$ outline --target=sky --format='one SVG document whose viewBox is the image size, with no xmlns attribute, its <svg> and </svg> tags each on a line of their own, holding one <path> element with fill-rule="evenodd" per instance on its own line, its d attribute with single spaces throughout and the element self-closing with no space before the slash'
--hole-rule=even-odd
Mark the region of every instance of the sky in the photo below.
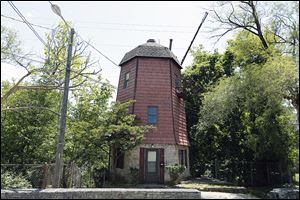
<svg viewBox="0 0 300 200">
<path fill-rule="evenodd" d="M 75 31 L 113 61 L 118 64 L 126 53 L 141 44 L 145 43 L 149 39 L 154 39 L 162 45 L 168 47 L 170 38 L 173 38 L 172 51 L 177 57 L 179 61 L 181 61 L 207 9 L 211 9 L 216 6 L 216 2 L 206 1 L 156 1 L 148 1 L 146 2 L 140 1 L 50 1 L 54 4 L 58 5 L 64 18 L 68 21 L 72 21 Z M 51 28 L 55 28 L 61 20 L 58 16 L 54 14 L 48 1 L 13 1 L 14 4 L 30 23 Z M 17 31 L 24 52 L 30 52 L 37 55 L 36 59 L 43 58 L 43 45 L 37 38 L 27 25 L 1 16 L 1 25 L 4 25 Z M 210 12 L 191 47 L 196 47 L 202 44 L 207 51 L 213 51 L 217 49 L 222 53 L 226 47 L 226 40 L 232 37 L 232 33 L 227 35 L 214 45 L 215 39 L 210 38 L 214 33 L 208 31 L 217 25 L 211 22 Z M 98 59 L 102 70 L 101 75 L 113 85 L 117 88 L 120 68 L 109 61 L 92 48 L 87 49 L 92 52 L 93 59 Z M 19 79 L 25 72 L 14 66 L 1 63 L 1 80 Z M 21 19 L 10 6 L 7 1 L 1 1 L 1 15 L 7 16 L 21 20 Z M 192 56 L 188 54 L 183 65 L 183 70 L 192 63 Z M 41 37 L 46 41 L 45 34 L 47 30 L 36 27 L 34 27 Z"/>
</svg>

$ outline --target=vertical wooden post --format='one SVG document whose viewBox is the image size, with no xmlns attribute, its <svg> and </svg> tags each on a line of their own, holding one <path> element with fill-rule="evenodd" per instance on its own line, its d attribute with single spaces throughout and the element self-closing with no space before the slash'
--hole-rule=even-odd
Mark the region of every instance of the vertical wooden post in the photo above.
<svg viewBox="0 0 300 200">
<path fill-rule="evenodd" d="M 218 169 L 218 165 L 217 167 L 218 163 L 216 158 L 215 161 L 215 177 L 217 180 L 218 176 L 218 171 L 217 173 Z"/>
<path fill-rule="evenodd" d="M 48 168 L 48 164 L 46 162 L 43 166 L 43 176 L 42 187 L 43 189 L 47 188 L 48 178 L 48 170 L 49 172 Z"/>
<path fill-rule="evenodd" d="M 250 166 L 251 178 L 251 186 L 253 186 L 253 162 L 250 162 Z"/>
<path fill-rule="evenodd" d="M 267 178 L 267 184 L 270 185 L 270 172 L 268 162 L 266 162 L 266 166 Z"/>
<path fill-rule="evenodd" d="M 139 169 L 139 175 L 140 183 L 144 183 L 144 155 L 145 151 L 144 151 L 145 149 L 144 148 L 140 148 L 140 159 L 139 166 L 140 164 Z"/>
</svg>

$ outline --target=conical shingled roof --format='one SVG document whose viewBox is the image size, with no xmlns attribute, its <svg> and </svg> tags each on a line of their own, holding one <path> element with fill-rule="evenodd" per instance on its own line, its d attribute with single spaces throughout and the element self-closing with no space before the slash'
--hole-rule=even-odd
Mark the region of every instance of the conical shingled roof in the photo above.
<svg viewBox="0 0 300 200">
<path fill-rule="evenodd" d="M 180 63 L 175 55 L 168 48 L 157 43 L 153 39 L 149 39 L 147 42 L 147 43 L 140 45 L 132 50 L 126 53 L 119 65 L 122 65 L 135 57 L 146 57 L 165 58 L 170 58 L 172 59 L 181 67 Z"/>
</svg>

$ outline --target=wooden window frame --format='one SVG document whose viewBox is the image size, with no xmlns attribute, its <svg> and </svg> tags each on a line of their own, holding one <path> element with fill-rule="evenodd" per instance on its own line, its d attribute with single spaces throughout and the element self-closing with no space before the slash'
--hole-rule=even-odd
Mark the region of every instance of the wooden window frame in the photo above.
<svg viewBox="0 0 300 200">
<path fill-rule="evenodd" d="M 147 124 L 152 125 L 157 125 L 158 123 L 158 112 L 159 114 L 158 106 L 148 106 L 147 109 Z M 149 123 L 149 108 L 156 108 L 156 123 Z M 153 114 L 152 116 L 154 116 Z"/>
<path fill-rule="evenodd" d="M 124 79 L 124 83 L 123 88 L 125 88 L 123 89 L 128 88 L 130 76 L 130 72 L 129 71 L 125 73 Z M 128 78 L 127 80 L 127 76 L 128 74 Z"/>
<path fill-rule="evenodd" d="M 183 165 L 183 166 L 187 167 L 187 149 L 179 149 L 178 151 L 179 161 L 179 165 Z"/>
</svg>

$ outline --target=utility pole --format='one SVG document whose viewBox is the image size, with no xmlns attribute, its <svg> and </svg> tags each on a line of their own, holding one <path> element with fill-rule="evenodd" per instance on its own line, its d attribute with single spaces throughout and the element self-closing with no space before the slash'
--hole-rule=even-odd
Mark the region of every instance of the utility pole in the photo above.
<svg viewBox="0 0 300 200">
<path fill-rule="evenodd" d="M 59 135 L 56 154 L 55 170 L 53 187 L 55 188 L 59 188 L 60 187 L 60 183 L 63 171 L 63 153 L 65 137 L 64 138 L 65 133 L 66 123 L 67 105 L 68 101 L 69 86 L 70 76 L 71 65 L 72 55 L 72 51 L 74 32 L 75 34 L 74 28 L 71 28 L 70 36 L 70 40 L 68 46 L 68 50 L 67 61 L 65 77 L 64 88 L 64 95 L 63 95 L 61 111 L 60 118 Z"/>
</svg>

